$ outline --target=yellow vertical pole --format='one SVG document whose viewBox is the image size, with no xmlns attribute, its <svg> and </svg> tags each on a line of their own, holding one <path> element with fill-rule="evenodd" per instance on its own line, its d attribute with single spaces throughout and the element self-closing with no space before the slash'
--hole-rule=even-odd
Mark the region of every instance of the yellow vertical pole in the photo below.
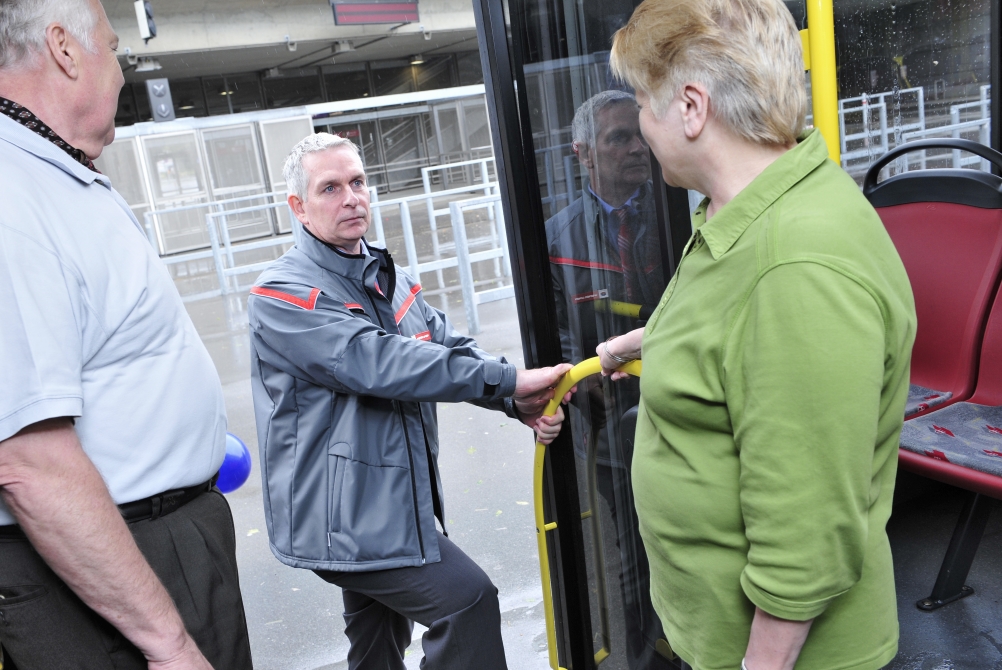
<svg viewBox="0 0 1002 670">
<path fill-rule="evenodd" d="M 840 164 L 840 141 L 838 117 L 838 96 L 835 49 L 833 0 L 806 0 L 807 13 L 809 56 L 804 59 L 809 63 L 811 79 L 814 125 L 822 134 L 828 146 L 830 158 Z"/>
</svg>

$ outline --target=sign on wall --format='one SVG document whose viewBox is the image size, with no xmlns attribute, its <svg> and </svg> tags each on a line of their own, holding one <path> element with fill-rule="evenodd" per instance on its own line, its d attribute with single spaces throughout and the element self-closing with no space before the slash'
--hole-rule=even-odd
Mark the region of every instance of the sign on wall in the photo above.
<svg viewBox="0 0 1002 670">
<path fill-rule="evenodd" d="M 395 0 L 330 0 L 336 25 L 341 25 L 407 23 L 418 21 L 418 3 Z"/>
<path fill-rule="evenodd" d="M 168 79 L 164 78 L 146 80 L 146 86 L 154 122 L 160 122 L 175 120 L 175 112 L 170 91 Z"/>
</svg>

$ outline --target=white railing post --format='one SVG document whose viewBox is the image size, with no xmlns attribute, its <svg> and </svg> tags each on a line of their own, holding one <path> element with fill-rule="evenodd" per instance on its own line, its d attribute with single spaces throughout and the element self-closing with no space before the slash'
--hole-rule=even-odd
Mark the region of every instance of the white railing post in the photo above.
<svg viewBox="0 0 1002 670">
<path fill-rule="evenodd" d="M 451 222 L 454 236 L 460 281 L 464 305 L 467 317 L 467 328 L 470 335 L 476 335 L 480 332 L 477 304 L 477 298 L 475 293 L 472 266 L 470 261 L 463 212 L 459 202 L 454 201 L 449 204 Z"/>
<path fill-rule="evenodd" d="M 437 223 L 434 205 L 434 197 L 432 193 L 431 186 L 430 171 L 433 167 L 425 167 L 421 170 L 424 190 L 427 215 L 431 232 L 432 250 L 434 259 L 438 261 L 441 257 L 440 244 L 437 232 Z M 438 287 L 444 287 L 444 282 L 442 270 L 435 270 Z M 443 175 L 443 183 L 445 178 Z"/>
<path fill-rule="evenodd" d="M 380 207 L 371 207 L 372 221 L 378 241 L 381 245 L 386 246 L 382 216 Z M 379 202 L 378 188 L 374 186 L 369 188 L 370 196 L 370 204 Z"/>
<path fill-rule="evenodd" d="M 226 277 L 224 270 L 224 263 L 223 256 L 220 250 L 218 235 L 215 227 L 214 216 L 213 212 L 208 212 L 205 216 L 209 236 L 213 259 L 215 264 L 217 277 L 219 284 L 221 293 L 225 295 L 229 293 L 228 279 Z"/>
<path fill-rule="evenodd" d="M 420 283 L 420 274 L 418 266 L 418 257 L 415 242 L 413 229 L 410 214 L 408 201 L 404 201 L 399 204 L 400 215 L 408 264 L 410 273 L 415 282 Z"/>
<path fill-rule="evenodd" d="M 144 212 L 143 216 L 144 218 L 144 229 L 152 247 L 157 252 L 158 256 L 162 254 L 158 240 L 153 219 L 150 212 Z"/>
<path fill-rule="evenodd" d="M 508 277 L 512 276 L 510 256 L 507 244 L 506 226 L 503 211 L 502 203 L 500 197 L 500 189 L 498 189 L 498 198 L 494 205 L 495 214 L 501 240 L 500 245 L 502 252 L 504 275 Z"/>
</svg>

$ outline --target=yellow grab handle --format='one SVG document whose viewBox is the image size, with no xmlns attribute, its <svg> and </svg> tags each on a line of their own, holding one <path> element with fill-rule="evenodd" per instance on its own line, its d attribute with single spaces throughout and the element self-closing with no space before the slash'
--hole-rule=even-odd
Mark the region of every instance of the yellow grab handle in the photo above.
<svg viewBox="0 0 1002 670">
<path fill-rule="evenodd" d="M 554 670 L 566 670 L 560 666 L 557 652 L 555 622 L 547 545 L 546 533 L 557 528 L 556 522 L 547 523 L 544 516 L 543 499 L 543 479 L 546 451 L 546 446 L 537 441 L 535 449 L 534 468 L 534 493 L 535 519 L 542 586 L 547 640 L 550 667 Z M 601 372 L 600 357 L 594 357 L 578 364 L 565 374 L 555 388 L 554 395 L 544 410 L 544 415 L 551 416 L 556 412 L 564 395 L 582 379 Z M 635 360 L 621 366 L 618 370 L 639 377 L 643 366 L 640 360 Z M 609 654 L 603 650 L 596 654 L 596 663 L 600 662 Z"/>
</svg>

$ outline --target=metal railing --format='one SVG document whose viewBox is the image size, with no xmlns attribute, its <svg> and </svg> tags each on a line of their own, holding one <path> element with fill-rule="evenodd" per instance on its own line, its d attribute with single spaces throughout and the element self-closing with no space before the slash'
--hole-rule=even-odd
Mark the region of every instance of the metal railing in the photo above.
<svg viewBox="0 0 1002 670">
<path fill-rule="evenodd" d="M 496 182 L 487 182 L 380 201 L 374 187 L 370 189 L 372 218 L 375 237 L 370 241 L 377 246 L 386 246 L 382 209 L 398 208 L 409 274 L 420 284 L 421 274 L 456 267 L 468 319 L 468 327 L 471 334 L 480 332 L 477 305 L 514 296 L 512 284 L 477 292 L 472 265 L 477 262 L 494 260 L 496 282 L 511 276 L 511 265 L 505 235 L 504 218 Z M 197 298 L 226 295 L 233 291 L 248 288 L 239 284 L 238 275 L 260 272 L 273 263 L 273 259 L 243 263 L 238 262 L 237 255 L 244 252 L 294 244 L 300 232 L 298 221 L 294 223 L 292 233 L 276 235 L 257 240 L 234 243 L 221 233 L 227 229 L 227 217 L 287 207 L 285 201 L 206 212 L 205 223 L 210 241 L 210 249 L 163 258 L 164 262 L 175 263 L 212 257 L 219 289 L 198 294 Z M 418 255 L 410 209 L 411 204 L 423 201 L 434 210 L 434 199 L 487 191 L 489 195 L 451 202 L 446 210 L 450 215 L 454 240 L 449 246 L 457 254 L 452 257 L 423 260 Z M 488 236 L 468 238 L 464 212 L 479 208 L 488 210 L 491 232 Z M 487 249 L 471 253 L 471 247 L 487 245 Z M 440 253 L 446 245 L 439 245 Z"/>
<path fill-rule="evenodd" d="M 514 288 L 511 284 L 479 292 L 475 291 L 472 263 L 499 258 L 503 259 L 505 276 L 511 277 L 511 268 L 507 245 L 503 244 L 498 248 L 470 254 L 467 242 L 464 211 L 472 209 L 485 208 L 496 210 L 495 219 L 501 229 L 501 238 L 505 239 L 504 222 L 500 195 L 494 195 L 451 202 L 449 207 L 455 242 L 460 281 L 467 318 L 467 329 L 470 335 L 477 335 L 480 331 L 478 305 L 515 296 Z"/>
<path fill-rule="evenodd" d="M 167 249 L 162 222 L 160 218 L 164 215 L 200 209 L 214 209 L 218 211 L 234 204 L 254 200 L 270 198 L 281 198 L 283 202 L 288 195 L 285 191 L 279 192 L 267 192 L 214 201 L 196 203 L 171 207 L 143 212 L 144 228 L 151 243 L 162 257 L 170 253 Z M 189 255 L 183 253 L 178 255 L 170 254 L 169 259 Z M 229 230 L 221 231 L 224 238 L 229 239 Z M 164 260 L 169 263 L 173 261 Z M 195 252 L 196 255 L 201 252 Z"/>
<path fill-rule="evenodd" d="M 491 195 L 492 185 L 488 170 L 488 162 L 493 163 L 493 157 L 480 159 L 463 161 L 422 168 L 422 181 L 425 195 L 434 195 L 432 188 L 432 172 L 443 172 L 442 184 L 446 183 L 444 177 L 455 169 L 479 165 L 481 182 L 484 186 L 483 192 L 485 196 Z M 434 260 L 440 260 L 442 251 L 454 249 L 454 243 L 441 243 L 438 236 L 437 217 L 449 215 L 450 211 L 448 207 L 435 209 L 433 198 L 429 197 L 426 201 L 426 207 L 431 231 L 432 249 Z M 495 225 L 495 213 L 492 208 L 489 212 L 489 219 L 491 227 L 491 241 L 496 246 L 498 242 L 498 237 Z M 444 285 L 442 271 L 438 268 L 436 275 L 439 285 Z M 495 272 L 499 269 L 495 263 Z"/>
</svg>

